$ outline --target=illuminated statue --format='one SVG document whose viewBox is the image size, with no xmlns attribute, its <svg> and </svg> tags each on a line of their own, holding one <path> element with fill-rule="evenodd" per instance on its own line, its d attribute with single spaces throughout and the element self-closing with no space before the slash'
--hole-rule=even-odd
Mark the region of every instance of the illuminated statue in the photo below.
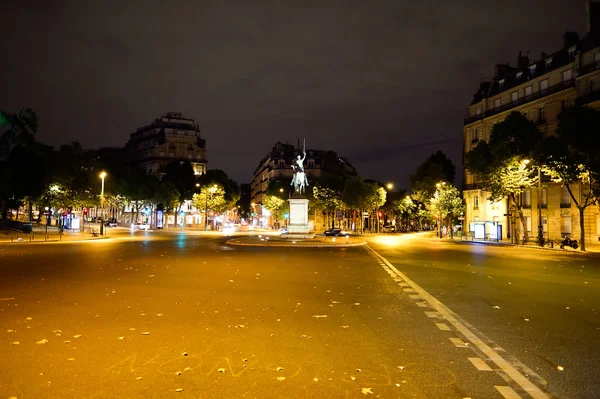
<svg viewBox="0 0 600 399">
<path fill-rule="evenodd" d="M 299 193 L 304 193 L 307 186 L 308 188 L 308 181 L 305 172 L 304 168 L 303 163 L 306 158 L 306 152 L 303 148 L 303 156 L 298 155 L 296 160 L 293 161 L 292 167 L 294 171 L 294 174 L 292 179 L 291 186 L 294 186 L 294 190 Z"/>
</svg>

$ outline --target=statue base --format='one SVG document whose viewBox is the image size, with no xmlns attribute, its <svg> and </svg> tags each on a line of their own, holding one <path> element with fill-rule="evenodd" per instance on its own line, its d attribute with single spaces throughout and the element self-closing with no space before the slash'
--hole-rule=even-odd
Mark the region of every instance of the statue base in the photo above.
<svg viewBox="0 0 600 399">
<path fill-rule="evenodd" d="M 289 221 L 287 228 L 288 235 L 299 234 L 306 234 L 309 232 L 308 217 L 308 206 L 309 200 L 305 198 L 291 198 L 288 200 L 290 204 Z"/>
</svg>

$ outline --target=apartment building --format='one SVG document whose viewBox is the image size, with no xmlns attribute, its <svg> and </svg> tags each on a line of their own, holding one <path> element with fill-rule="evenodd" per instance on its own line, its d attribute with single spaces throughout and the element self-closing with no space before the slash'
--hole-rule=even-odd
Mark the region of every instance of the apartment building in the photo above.
<svg viewBox="0 0 600 399">
<path fill-rule="evenodd" d="M 293 175 L 292 163 L 302 152 L 299 146 L 277 142 L 270 151 L 259 163 L 253 174 L 253 178 L 250 186 L 253 209 L 257 219 L 263 224 L 270 225 L 268 212 L 260 205 L 271 181 L 289 185 Z M 304 167 L 310 185 L 317 179 L 328 174 L 343 177 L 354 176 L 358 175 L 356 168 L 345 158 L 338 156 L 336 152 L 331 151 L 307 149 Z"/>
<path fill-rule="evenodd" d="M 201 136 L 199 128 L 194 119 L 184 118 L 180 112 L 170 112 L 147 125 L 139 128 L 130 135 L 130 139 L 126 145 L 126 151 L 131 163 L 137 165 L 146 172 L 160 177 L 166 165 L 173 161 L 190 161 L 196 175 L 205 174 L 207 170 L 206 147 L 206 142 Z"/>
<path fill-rule="evenodd" d="M 464 120 L 463 139 L 463 150 L 465 154 L 476 146 L 480 140 L 488 141 L 494 124 L 503 121 L 509 113 L 517 111 L 533 121 L 544 134 L 551 135 L 556 132 L 558 116 L 562 110 L 577 104 L 600 108 L 600 28 L 600 3 L 586 2 L 587 32 L 582 40 L 576 32 L 566 32 L 563 36 L 563 44 L 561 49 L 551 54 L 541 54 L 539 60 L 533 61 L 526 55 L 519 53 L 516 66 L 497 63 L 492 80 L 481 82 Z M 579 214 L 565 188 L 542 177 L 542 189 L 524 190 L 519 199 L 524 210 L 526 228 L 530 236 L 537 236 L 537 227 L 540 222 L 546 235 L 551 239 L 569 235 L 580 237 Z M 496 236 L 499 227 L 504 238 L 509 235 L 513 229 L 507 199 L 496 203 L 488 201 L 488 193 L 482 190 L 475 176 L 465 169 L 463 193 L 466 205 L 465 225 L 480 238 Z M 600 234 L 600 220 L 598 205 L 587 208 L 585 216 L 586 240 L 598 241 Z M 575 186 L 575 196 L 581 195 L 581 187 Z M 538 204 L 541 209 L 541 221 L 538 217 Z"/>
</svg>

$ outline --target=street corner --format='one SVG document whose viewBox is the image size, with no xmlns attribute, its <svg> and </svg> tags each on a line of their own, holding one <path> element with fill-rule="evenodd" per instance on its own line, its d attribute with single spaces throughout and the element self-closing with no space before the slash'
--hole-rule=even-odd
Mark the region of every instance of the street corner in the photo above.
<svg viewBox="0 0 600 399">
<path fill-rule="evenodd" d="M 257 235 L 253 236 L 236 238 L 228 240 L 226 244 L 235 246 L 258 247 L 301 248 L 335 248 L 356 247 L 366 245 L 366 241 L 360 237 L 328 237 L 317 235 L 311 238 L 300 238 L 296 239 L 289 237 L 284 239 L 280 236 L 266 235 Z"/>
</svg>

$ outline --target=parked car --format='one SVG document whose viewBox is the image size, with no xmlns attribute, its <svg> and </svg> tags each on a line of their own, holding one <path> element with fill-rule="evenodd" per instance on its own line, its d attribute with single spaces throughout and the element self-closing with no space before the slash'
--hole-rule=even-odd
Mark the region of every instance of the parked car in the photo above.
<svg viewBox="0 0 600 399">
<path fill-rule="evenodd" d="M 148 225 L 149 224 L 136 222 L 131 224 L 131 229 L 134 230 L 146 230 L 146 231 L 150 229 L 150 226 Z"/>
<path fill-rule="evenodd" d="M 332 229 L 325 230 L 323 234 L 326 236 L 344 236 L 348 234 L 348 232 L 346 232 L 338 228 L 332 228 Z"/>
<path fill-rule="evenodd" d="M 108 227 L 117 227 L 117 222 L 114 218 L 107 221 L 106 220 L 105 226 Z"/>
</svg>

